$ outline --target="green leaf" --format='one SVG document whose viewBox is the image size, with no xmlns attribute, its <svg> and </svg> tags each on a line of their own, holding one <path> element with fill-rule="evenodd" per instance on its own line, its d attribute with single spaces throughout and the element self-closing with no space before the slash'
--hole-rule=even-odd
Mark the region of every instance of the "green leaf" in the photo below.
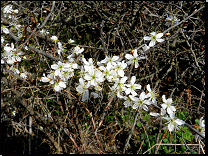
<svg viewBox="0 0 208 156">
<path fill-rule="evenodd" d="M 183 151 L 186 151 L 186 148 L 183 144 L 181 147 Z"/>
<path fill-rule="evenodd" d="M 141 133 L 141 139 L 142 141 L 145 137 L 145 134 L 143 133 Z"/>
<path fill-rule="evenodd" d="M 110 116 L 110 115 L 106 117 L 107 122 L 112 122 L 114 120 L 114 116 Z"/>
<path fill-rule="evenodd" d="M 164 147 L 164 152 L 167 154 L 169 154 L 169 152 L 167 148 L 167 146 Z"/>
<path fill-rule="evenodd" d="M 164 139 L 163 140 L 164 143 L 168 143 L 170 141 L 166 138 Z"/>
<path fill-rule="evenodd" d="M 139 127 L 142 127 L 142 124 L 139 122 L 138 121 L 136 125 Z"/>
<path fill-rule="evenodd" d="M 195 120 L 196 125 L 200 125 L 197 123 L 199 123 L 199 119 L 195 119 Z"/>
</svg>

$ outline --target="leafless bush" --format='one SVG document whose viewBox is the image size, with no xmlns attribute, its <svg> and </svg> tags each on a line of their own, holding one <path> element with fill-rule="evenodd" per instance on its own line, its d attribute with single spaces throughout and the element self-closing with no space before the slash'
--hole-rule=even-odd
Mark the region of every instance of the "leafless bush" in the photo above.
<svg viewBox="0 0 208 156">
<path fill-rule="evenodd" d="M 17 16 L 22 27 L 23 34 L 21 38 L 11 31 L 9 35 L 5 37 L 5 42 L 16 42 L 17 46 L 28 46 L 29 50 L 24 52 L 27 58 L 23 63 L 18 63 L 22 70 L 30 72 L 26 80 L 12 73 L 6 64 L 1 65 L 1 108 L 2 127 L 3 153 L 46 153 L 122 153 L 128 136 L 132 126 L 131 120 L 131 116 L 136 116 L 136 112 L 124 108 L 122 101 L 116 100 L 112 102 L 107 99 L 106 94 L 108 91 L 104 90 L 102 93 L 103 97 L 98 100 L 91 98 L 87 104 L 81 103 L 75 89 L 78 78 L 73 78 L 69 81 L 70 87 L 60 93 L 56 92 L 48 85 L 44 84 L 39 81 L 41 76 L 50 69 L 50 65 L 56 60 L 62 60 L 65 58 L 59 58 L 56 52 L 57 48 L 49 38 L 55 34 L 68 50 L 65 55 L 68 55 L 73 46 L 78 45 L 85 48 L 84 55 L 87 58 L 92 57 L 95 61 L 99 61 L 105 58 L 105 55 L 118 55 L 123 58 L 125 54 L 137 48 L 141 56 L 146 56 L 146 60 L 140 63 L 139 68 L 132 69 L 131 73 L 136 76 L 139 83 L 143 86 L 149 83 L 157 89 L 160 96 L 164 94 L 169 95 L 175 100 L 177 109 L 181 111 L 186 111 L 192 118 L 185 121 L 193 126 L 195 119 L 205 115 L 205 39 L 204 40 L 205 32 L 204 2 L 192 1 L 193 2 L 180 1 L 176 2 L 130 1 L 79 1 L 61 2 L 57 1 L 53 2 L 47 1 L 7 1 L 1 3 L 1 12 L 4 6 L 12 4 L 14 8 L 19 9 Z M 146 129 L 155 127 L 160 132 L 158 125 L 151 120 L 147 121 L 143 120 L 141 114 L 137 118 L 143 123 L 143 127 L 135 127 L 130 142 L 131 147 L 126 150 L 126 153 L 130 153 L 143 152 L 148 149 L 135 148 L 134 144 L 142 145 L 142 140 L 135 139 Z M 154 31 L 157 32 L 165 32 L 164 37 L 165 41 L 144 52 L 141 47 L 144 43 L 143 37 Z M 165 24 L 167 16 L 174 14 L 183 22 L 176 26 L 172 25 L 168 27 Z M 11 151 L 11 146 L 15 146 L 8 140 L 11 138 L 24 147 Z M 51 34 L 45 37 L 39 31 L 43 28 Z M 2 14 L 1 15 L 2 24 L 11 27 Z M 71 44 L 67 43 L 70 38 L 74 39 L 77 43 Z M 128 119 L 124 119 L 124 113 L 130 112 Z M 150 111 L 156 109 L 150 106 Z M 16 115 L 11 114 L 16 110 Z M 109 119 L 113 116 L 113 120 Z M 172 29 L 167 29 L 172 26 Z"/>
</svg>

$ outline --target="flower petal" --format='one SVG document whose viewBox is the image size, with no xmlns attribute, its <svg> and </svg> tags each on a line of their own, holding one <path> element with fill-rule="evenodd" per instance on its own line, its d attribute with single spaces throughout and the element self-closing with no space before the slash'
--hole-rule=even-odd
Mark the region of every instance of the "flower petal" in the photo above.
<svg viewBox="0 0 208 156">
<path fill-rule="evenodd" d="M 144 40 L 151 40 L 153 38 L 149 36 L 146 36 L 145 35 Z"/>
<path fill-rule="evenodd" d="M 126 53 L 125 58 L 129 60 L 134 58 L 133 57 L 131 54 L 127 54 Z"/>
<path fill-rule="evenodd" d="M 167 101 L 164 94 L 163 96 L 162 94 L 162 99 L 164 103 L 167 103 Z"/>
<path fill-rule="evenodd" d="M 153 103 L 149 100 L 144 100 L 144 102 L 142 103 L 149 105 L 151 105 Z"/>
<path fill-rule="evenodd" d="M 172 98 L 168 98 L 167 101 L 167 103 L 171 104 L 172 102 Z"/>
<path fill-rule="evenodd" d="M 151 91 L 150 84 L 147 85 L 147 89 L 150 93 Z"/>
<path fill-rule="evenodd" d="M 152 116 L 155 116 L 156 117 L 160 115 L 159 113 L 150 112 L 151 117 Z"/>
<path fill-rule="evenodd" d="M 146 111 L 149 111 L 148 107 L 145 105 L 143 105 L 143 109 Z"/>
<path fill-rule="evenodd" d="M 137 49 L 135 49 L 133 55 L 135 57 L 137 57 L 138 56 Z"/>
<path fill-rule="evenodd" d="M 165 104 L 161 104 L 162 108 L 165 109 L 167 108 L 167 105 Z"/>
<path fill-rule="evenodd" d="M 163 42 L 165 40 L 163 39 L 157 39 L 159 38 L 155 39 L 159 42 Z"/>
<path fill-rule="evenodd" d="M 153 47 L 156 43 L 156 42 L 157 41 L 153 40 L 149 43 L 149 47 Z"/>
<path fill-rule="evenodd" d="M 60 87 L 65 88 L 66 88 L 66 84 L 62 81 L 60 81 L 59 84 Z"/>
<path fill-rule="evenodd" d="M 137 84 L 134 84 L 134 88 L 137 89 L 141 89 L 141 85 Z"/>
<path fill-rule="evenodd" d="M 138 68 L 139 64 L 137 60 L 135 63 L 135 68 Z"/>
<path fill-rule="evenodd" d="M 174 106 L 170 106 L 170 108 L 172 111 L 176 111 L 175 107 Z"/>
<path fill-rule="evenodd" d="M 156 34 L 156 32 L 149 33 L 153 36 L 157 35 Z"/>
<path fill-rule="evenodd" d="M 173 115 L 173 111 L 169 108 L 167 108 L 167 112 L 169 115 Z"/>
<path fill-rule="evenodd" d="M 131 84 L 134 84 L 136 80 L 136 76 L 132 76 L 131 79 Z"/>
<path fill-rule="evenodd" d="M 158 33 L 156 36 L 156 38 L 161 38 L 163 35 L 163 33 Z"/>
<path fill-rule="evenodd" d="M 168 128 L 171 133 L 174 129 L 174 125 L 171 123 L 169 123 Z"/>
<path fill-rule="evenodd" d="M 175 121 L 178 125 L 182 125 L 186 123 L 182 120 L 178 119 L 177 119 Z"/>
</svg>

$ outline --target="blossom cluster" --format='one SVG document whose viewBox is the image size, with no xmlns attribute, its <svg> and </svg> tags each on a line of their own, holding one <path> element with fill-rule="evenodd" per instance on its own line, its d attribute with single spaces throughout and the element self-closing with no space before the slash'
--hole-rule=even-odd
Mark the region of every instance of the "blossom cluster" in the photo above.
<svg viewBox="0 0 208 156">
<path fill-rule="evenodd" d="M 133 49 L 133 54 L 125 54 L 125 60 L 121 60 L 120 56 L 105 56 L 105 59 L 102 60 L 95 63 L 92 58 L 86 59 L 82 53 L 84 52 L 84 48 L 81 48 L 77 45 L 68 56 L 66 61 L 62 62 L 61 61 L 55 62 L 50 66 L 52 70 L 47 73 L 47 77 L 45 72 L 39 81 L 50 83 L 53 87 L 55 91 L 59 92 L 66 88 L 67 88 L 67 84 L 70 78 L 74 77 L 76 72 L 79 79 L 79 82 L 76 86 L 76 90 L 79 94 L 82 102 L 89 100 L 90 94 L 95 98 L 99 98 L 99 94 L 102 90 L 103 84 L 107 83 L 109 87 L 109 95 L 112 99 L 115 96 L 120 99 L 124 101 L 125 107 L 132 107 L 132 109 L 137 109 L 147 111 L 149 111 L 148 106 L 152 104 L 157 105 L 157 95 L 156 91 L 151 89 L 150 84 L 146 85 L 147 92 L 143 91 L 141 85 L 137 81 L 136 76 L 126 77 L 124 72 L 128 69 L 128 65 L 134 65 L 135 69 L 139 67 L 139 61 L 146 59 L 146 57 L 138 55 L 137 49 Z M 171 132 L 179 129 L 178 125 L 182 125 L 186 122 L 175 117 L 176 109 L 171 98 L 166 99 L 165 95 L 162 96 L 163 103 L 161 104 L 161 108 L 160 113 L 150 112 L 150 115 L 169 121 L 165 124 L 169 124 L 163 129 L 167 128 Z M 21 77 L 26 78 L 26 73 L 22 73 L 15 67 L 14 63 L 20 62 L 22 60 L 21 56 L 25 53 L 16 50 L 12 42 L 10 47 L 8 43 L 4 47 L 4 53 L 1 54 L 2 58 L 1 60 L 1 64 L 8 63 L 6 64 L 13 65 L 9 68 L 16 74 L 20 74 Z M 146 41 L 150 41 L 148 47 L 145 43 L 142 51 L 146 51 L 152 47 L 158 42 L 162 42 L 165 40 L 162 39 L 163 33 L 150 32 L 150 36 L 145 36 L 143 39 Z M 12 15 L 12 13 L 18 13 L 18 10 L 13 10 L 11 5 L 7 5 L 3 10 L 4 16 L 10 18 L 15 22 L 11 22 L 17 31 L 19 37 L 21 36 L 20 31 L 21 26 L 16 23 L 14 23 L 18 21 Z M 58 44 L 57 52 L 60 57 L 66 51 L 63 46 L 61 42 L 58 42 L 58 37 L 52 36 L 50 39 L 56 44 Z M 174 16 L 165 19 L 172 24 L 176 24 L 179 20 Z M 204 121 L 201 117 L 199 124 L 201 128 L 201 132 L 205 135 L 205 128 Z M 9 33 L 9 29 L 2 25 L 0 30 L 7 35 Z M 50 33 L 43 29 L 39 32 L 47 36 Z M 71 39 L 67 43 L 72 43 L 75 41 Z M 195 139 L 198 140 L 198 136 L 197 134 Z"/>
<path fill-rule="evenodd" d="M 24 53 L 22 52 L 17 52 L 16 48 L 14 48 L 14 44 L 12 42 L 11 44 L 11 48 L 7 43 L 4 47 L 4 53 L 1 53 L 1 64 L 4 64 L 6 62 L 4 61 L 5 59 L 7 64 L 11 65 L 10 70 L 15 74 L 17 74 L 21 76 L 19 77 L 26 78 L 27 76 L 26 77 L 27 73 L 28 72 L 21 72 L 16 68 L 15 67 L 14 63 L 18 62 L 22 62 L 20 61 L 22 60 L 20 56 L 24 55 Z"/>
<path fill-rule="evenodd" d="M 5 17 L 12 18 L 12 13 L 18 14 L 16 13 L 20 12 L 16 9 L 14 10 L 12 9 L 12 5 L 9 5 L 5 6 L 3 10 L 4 16 Z"/>
<path fill-rule="evenodd" d="M 77 51 L 77 47 L 75 47 L 72 53 L 68 58 L 69 58 L 67 62 L 66 60 L 66 63 L 61 63 L 63 62 L 59 61 L 58 62 L 51 65 L 51 68 L 54 70 L 49 73 L 46 77 L 44 72 L 42 79 L 41 77 L 40 81 L 44 82 L 48 82 L 53 85 L 54 85 L 54 90 L 56 91 L 60 91 L 65 88 L 66 88 L 67 82 L 69 79 L 70 78 L 74 76 L 74 70 L 79 68 L 77 64 L 72 56 L 76 56 Z"/>
</svg>

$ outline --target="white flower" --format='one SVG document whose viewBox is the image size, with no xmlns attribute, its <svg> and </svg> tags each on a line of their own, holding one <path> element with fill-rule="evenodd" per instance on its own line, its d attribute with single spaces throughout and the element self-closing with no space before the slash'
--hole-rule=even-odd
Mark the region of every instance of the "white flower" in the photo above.
<svg viewBox="0 0 208 156">
<path fill-rule="evenodd" d="M 70 40 L 68 42 L 69 44 L 74 43 L 74 39 L 73 41 L 70 37 Z"/>
<path fill-rule="evenodd" d="M 12 65 L 10 68 L 11 72 L 12 70 L 14 74 L 19 74 L 21 72 Z"/>
<path fill-rule="evenodd" d="M 160 33 L 156 34 L 156 32 L 152 32 L 151 34 L 150 32 L 151 36 L 148 36 L 144 37 L 144 40 L 151 40 L 150 44 L 149 42 L 149 47 L 153 47 L 156 43 L 156 40 L 158 42 L 162 42 L 165 40 L 160 38 L 163 36 L 163 33 Z"/>
<path fill-rule="evenodd" d="M 168 129 L 171 133 L 172 131 L 178 129 L 176 130 L 180 130 L 178 127 L 178 125 L 182 125 L 186 123 L 182 120 L 178 119 L 175 118 L 175 114 L 173 113 L 169 115 L 171 116 L 169 117 L 163 117 L 161 118 L 165 119 L 169 121 L 165 124 L 170 123 L 168 125 Z M 165 126 L 164 129 L 166 128 Z"/>
<path fill-rule="evenodd" d="M 5 27 L 7 26 L 2 25 L 1 27 L 1 31 L 5 33 L 5 34 L 9 34 L 9 29 Z"/>
<path fill-rule="evenodd" d="M 135 101 L 134 105 L 132 107 L 133 109 L 137 109 L 139 106 L 139 110 L 141 107 L 146 111 L 148 111 L 148 107 L 145 105 L 151 105 L 152 102 L 150 100 L 146 100 L 144 99 L 148 97 L 146 96 L 145 92 L 142 92 L 140 95 L 139 99 L 135 98 L 137 97 L 128 96 L 134 101 Z"/>
<path fill-rule="evenodd" d="M 115 70 L 118 74 L 119 76 L 124 77 L 124 70 L 127 66 L 127 65 L 124 61 L 124 60 L 121 62 L 117 62 L 117 64 Z"/>
<path fill-rule="evenodd" d="M 94 63 L 92 58 L 89 58 L 87 62 L 85 58 L 82 58 L 82 60 L 84 64 L 84 68 L 86 72 L 89 72 L 95 69 L 95 66 L 92 64 Z"/>
<path fill-rule="evenodd" d="M 111 70 L 110 73 L 110 78 L 109 76 L 110 80 L 108 79 L 109 82 L 111 82 L 118 78 L 119 77 L 118 73 L 114 70 Z"/>
<path fill-rule="evenodd" d="M 145 44 L 145 45 L 142 47 L 145 52 L 147 50 L 151 48 Z"/>
<path fill-rule="evenodd" d="M 167 112 L 170 116 L 171 115 L 175 112 L 173 111 L 176 111 L 175 107 L 170 105 L 172 104 L 172 98 L 168 98 L 167 101 L 164 94 L 162 97 L 162 99 L 164 103 L 165 104 L 161 104 L 162 108 L 165 109 L 167 108 Z"/>
<path fill-rule="evenodd" d="M 16 61 L 14 57 L 10 57 L 7 59 L 7 63 L 10 64 L 14 64 Z"/>
<path fill-rule="evenodd" d="M 134 95 L 129 95 L 129 97 L 131 100 L 131 101 L 135 102 L 139 102 L 140 99 Z"/>
<path fill-rule="evenodd" d="M 137 92 L 136 94 L 135 89 L 141 89 L 141 85 L 137 84 L 135 84 L 136 80 L 136 78 L 137 77 L 133 76 L 131 78 L 130 84 L 126 84 L 127 90 L 126 88 L 125 93 L 128 95 L 130 93 L 133 95 L 137 95 Z"/>
<path fill-rule="evenodd" d="M 21 62 L 21 57 L 19 57 L 25 53 L 20 52 L 20 53 L 13 52 L 13 56 L 12 57 L 14 58 L 15 62 Z"/>
<path fill-rule="evenodd" d="M 61 77 L 63 72 L 63 69 L 65 64 L 60 61 L 58 61 L 57 65 L 56 63 L 52 65 L 51 64 L 51 68 L 55 70 L 55 76 L 57 76 Z"/>
<path fill-rule="evenodd" d="M 43 77 L 41 77 L 40 81 L 45 82 L 49 82 L 51 80 L 49 78 L 45 76 L 45 73 L 43 73 Z"/>
<path fill-rule="evenodd" d="M 115 83 L 113 87 L 117 90 L 120 91 L 125 91 L 126 90 L 125 83 L 128 78 L 127 76 L 123 76 L 125 77 L 115 79 L 114 81 Z"/>
<path fill-rule="evenodd" d="M 133 101 L 132 102 L 131 98 L 126 98 L 124 103 L 125 107 L 133 106 L 132 105 Z M 128 95 L 131 96 L 133 95 Z"/>
<path fill-rule="evenodd" d="M 26 46 L 23 48 L 26 50 L 28 50 L 28 47 Z"/>
<path fill-rule="evenodd" d="M 92 94 L 94 98 L 97 98 L 98 97 L 98 93 L 92 92 L 91 91 L 91 96 Z"/>
<path fill-rule="evenodd" d="M 171 26 L 176 24 L 181 20 L 176 18 L 178 17 L 171 15 L 170 16 L 166 18 L 167 23 L 166 21 L 165 25 L 168 26 L 170 26 L 171 24 Z"/>
<path fill-rule="evenodd" d="M 14 117 L 16 115 L 16 111 L 13 111 L 12 114 Z"/>
<path fill-rule="evenodd" d="M 157 117 L 164 116 L 166 114 L 166 110 L 162 108 L 161 109 L 161 113 L 160 114 L 158 113 L 150 112 L 150 115 L 153 116 Z"/>
<path fill-rule="evenodd" d="M 16 30 L 20 31 L 21 25 L 20 25 L 16 23 L 13 23 L 11 24 L 13 28 L 18 29 Z"/>
<path fill-rule="evenodd" d="M 56 83 L 57 86 L 58 84 L 60 79 L 56 79 L 55 72 L 54 71 L 50 71 L 52 72 L 46 76 L 48 77 L 45 76 L 45 73 L 43 73 L 43 77 L 41 77 L 40 81 L 44 82 L 48 82 L 53 85 Z"/>
<path fill-rule="evenodd" d="M 80 67 L 80 73 L 79 71 L 80 77 L 84 78 L 82 77 L 84 77 L 86 73 L 83 66 Z"/>
<path fill-rule="evenodd" d="M 7 53 L 3 55 L 9 54 L 8 55 L 11 55 L 10 51 L 11 52 L 12 51 L 16 51 L 15 47 L 14 49 L 14 45 L 15 44 L 11 43 L 11 47 L 8 46 L 8 42 L 4 47 L 4 51 L 8 52 Z M 7 56 L 7 57 L 8 57 L 9 56 Z"/>
<path fill-rule="evenodd" d="M 199 126 L 204 128 L 205 126 L 204 121 L 202 116 L 199 121 Z"/>
<path fill-rule="evenodd" d="M 40 32 L 40 33 L 46 35 L 50 33 L 44 29 L 43 28 Z"/>
<path fill-rule="evenodd" d="M 5 43 L 3 42 L 5 41 L 3 36 L 1 36 L 1 43 Z"/>
<path fill-rule="evenodd" d="M 117 61 L 118 61 L 119 57 L 118 56 L 114 56 L 112 57 L 106 56 L 104 60 L 100 61 L 101 64 L 105 64 L 109 63 L 113 66 L 115 66 Z"/>
<path fill-rule="evenodd" d="M 17 14 L 18 12 L 18 10 L 16 9 L 12 11 L 14 12 L 13 13 Z"/>
<path fill-rule="evenodd" d="M 97 69 L 93 69 L 95 70 L 92 70 L 85 74 L 84 78 L 89 81 L 90 81 L 92 86 L 96 86 L 95 87 L 99 85 L 99 83 L 104 81 L 103 73 L 99 70 Z"/>
<path fill-rule="evenodd" d="M 203 134 L 205 138 L 205 126 L 204 122 L 206 122 L 202 119 L 204 118 L 202 116 L 199 121 L 199 127 L 200 125 L 199 129 L 202 134 L 202 136 Z M 196 143 L 198 140 L 199 136 L 197 133 L 195 136 Z"/>
<path fill-rule="evenodd" d="M 155 90 L 153 91 L 151 90 L 150 85 L 149 83 L 147 86 L 147 90 L 150 92 L 146 95 L 150 97 L 149 101 L 150 100 L 152 100 L 153 103 L 157 104 L 156 98 L 157 94 L 156 96 L 156 91 Z"/>
<path fill-rule="evenodd" d="M 2 58 L 1 60 L 1 64 L 4 64 L 4 60 Z"/>
<path fill-rule="evenodd" d="M 61 42 L 57 42 L 58 46 L 58 50 L 57 51 L 59 56 L 61 56 L 61 53 L 64 52 L 64 48 L 62 46 Z"/>
<path fill-rule="evenodd" d="M 3 10 L 3 13 L 8 14 L 12 13 L 13 11 L 12 6 L 11 5 L 7 5 Z"/>
<path fill-rule="evenodd" d="M 62 80 L 57 79 L 55 82 L 54 86 L 54 90 L 58 92 L 62 90 L 64 88 L 66 88 L 66 82 L 60 81 Z"/>
<path fill-rule="evenodd" d="M 75 58 L 75 54 L 73 53 L 71 54 L 66 58 L 68 58 L 68 62 L 74 62 Z"/>
<path fill-rule="evenodd" d="M 52 35 L 51 40 L 55 42 L 55 45 L 56 43 L 58 40 L 59 39 L 55 36 L 53 36 Z"/>
<path fill-rule="evenodd" d="M 85 101 L 89 99 L 89 92 L 88 88 L 90 87 L 90 82 L 86 83 L 86 81 L 85 83 L 83 78 L 80 78 L 79 81 L 79 86 L 76 87 L 76 89 L 79 94 L 83 94 L 82 97 L 82 101 Z"/>
<path fill-rule="evenodd" d="M 71 72 L 75 70 L 73 69 L 78 69 L 78 64 L 76 63 L 70 62 L 68 62 L 63 65 L 63 68 L 64 66 L 63 71 L 66 71 Z"/>
<path fill-rule="evenodd" d="M 15 47 L 14 49 L 14 45 L 15 44 L 11 43 L 11 47 L 9 47 L 7 43 L 4 47 L 4 52 L 2 56 L 7 59 L 7 63 L 10 64 L 12 64 L 16 62 L 20 62 L 21 60 L 20 55 L 21 55 L 25 54 L 21 52 L 19 53 L 17 53 Z"/>
<path fill-rule="evenodd" d="M 77 55 L 81 54 L 84 50 L 84 48 L 80 48 L 79 46 L 76 46 L 73 51 L 74 54 Z"/>
<path fill-rule="evenodd" d="M 102 70 L 104 75 L 109 82 L 112 82 L 113 76 L 111 74 L 112 66 L 109 64 L 108 63 L 106 67 L 102 66 L 99 67 L 100 70 Z"/>
<path fill-rule="evenodd" d="M 135 68 L 138 68 L 139 64 L 138 61 L 142 59 L 145 59 L 145 57 L 140 57 L 137 53 L 137 49 L 135 49 L 133 55 L 133 57 L 131 54 L 127 54 L 126 53 L 125 58 L 129 60 L 127 63 L 128 64 L 134 64 L 135 62 Z"/>
<path fill-rule="evenodd" d="M 23 73 L 22 74 L 21 72 L 20 77 L 25 78 L 27 78 L 27 74 L 26 76 L 27 72 Z"/>
</svg>

